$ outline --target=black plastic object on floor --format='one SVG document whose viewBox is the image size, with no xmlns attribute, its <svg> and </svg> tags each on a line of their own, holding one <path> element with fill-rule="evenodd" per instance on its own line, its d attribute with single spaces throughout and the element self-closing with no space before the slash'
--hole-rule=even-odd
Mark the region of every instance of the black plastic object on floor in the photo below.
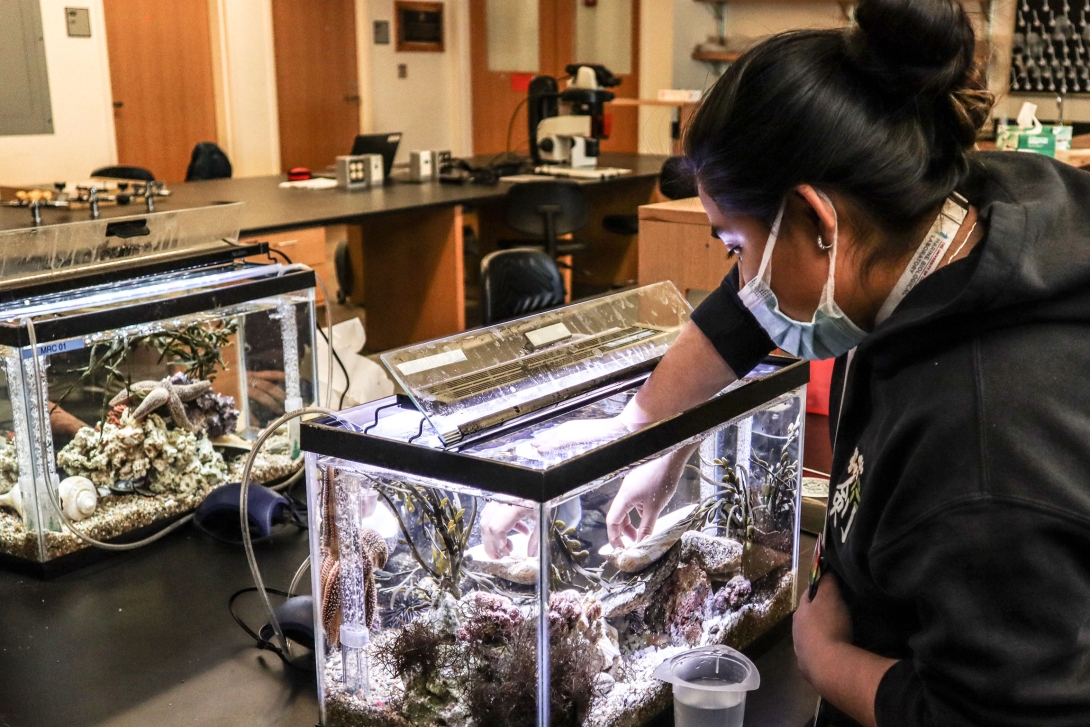
<svg viewBox="0 0 1090 727">
<path fill-rule="evenodd" d="M 186 174 L 186 182 L 231 178 L 233 170 L 229 159 L 224 151 L 216 144 L 212 142 L 199 142 L 194 147 Z"/>
<path fill-rule="evenodd" d="M 314 650 L 314 625 L 313 614 L 314 604 L 312 595 L 303 595 L 289 598 L 274 609 L 277 619 L 284 634 L 287 638 L 310 650 Z M 260 638 L 267 642 L 272 642 L 276 636 L 271 623 L 266 623 L 259 631 Z"/>
<path fill-rule="evenodd" d="M 486 255 L 481 264 L 482 316 L 484 325 L 525 315 L 564 304 L 565 295 L 564 281 L 554 260 L 546 253 L 531 247 L 496 251 Z"/>
<path fill-rule="evenodd" d="M 239 504 L 241 486 L 237 482 L 218 487 L 209 494 L 194 513 L 194 524 L 212 537 L 227 543 L 240 544 L 242 539 Z M 254 542 L 272 538 L 275 526 L 293 522 L 301 525 L 302 521 L 290 499 L 266 487 L 251 483 L 248 489 L 248 505 L 247 512 L 251 537 Z"/>
</svg>

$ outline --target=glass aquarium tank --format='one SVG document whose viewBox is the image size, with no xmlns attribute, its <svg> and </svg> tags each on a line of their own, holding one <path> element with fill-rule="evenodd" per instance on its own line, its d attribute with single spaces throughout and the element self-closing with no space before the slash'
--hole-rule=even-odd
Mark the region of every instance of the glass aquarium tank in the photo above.
<svg viewBox="0 0 1090 727">
<path fill-rule="evenodd" d="M 0 563 L 44 574 L 81 562 L 93 547 L 80 534 L 97 541 L 130 542 L 195 509 L 212 488 L 237 480 L 256 433 L 279 415 L 314 403 L 314 272 L 305 266 L 278 264 L 267 257 L 265 244 L 239 245 L 240 203 L 0 232 L 0 500 Z M 253 481 L 273 482 L 300 470 L 303 464 L 297 426 L 277 433 L 259 457 Z"/>
<path fill-rule="evenodd" d="M 301 426 L 307 473 L 318 676 L 322 723 L 328 727 L 419 724 L 459 726 L 552 725 L 641 725 L 670 704 L 670 687 L 651 676 L 663 660 L 696 646 L 718 644 L 742 648 L 793 611 L 798 555 L 800 471 L 808 363 L 772 357 L 747 376 L 693 410 L 633 432 L 613 423 L 689 318 L 690 309 L 672 283 L 660 283 L 391 352 L 381 357 L 405 392 L 308 422 Z M 657 504 L 626 513 L 624 494 L 640 481 L 656 482 Z"/>
</svg>

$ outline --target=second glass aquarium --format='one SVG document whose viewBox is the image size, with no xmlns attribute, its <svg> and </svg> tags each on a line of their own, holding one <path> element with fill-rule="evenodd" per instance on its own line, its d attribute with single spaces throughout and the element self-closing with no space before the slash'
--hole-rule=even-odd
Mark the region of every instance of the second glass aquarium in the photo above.
<svg viewBox="0 0 1090 727">
<path fill-rule="evenodd" d="M 46 573 L 90 547 L 74 530 L 98 541 L 129 541 L 194 509 L 216 486 L 237 481 L 255 433 L 282 414 L 314 403 L 314 273 L 305 266 L 250 262 L 264 247 L 238 245 L 239 208 L 237 204 L 29 229 L 0 235 L 3 278 L 0 297 L 0 560 Z M 274 482 L 302 468 L 297 429 L 285 427 L 261 453 L 253 481 Z"/>
<path fill-rule="evenodd" d="M 798 555 L 800 468 L 808 363 L 772 358 L 708 402 L 677 416 L 631 433 L 615 420 L 688 319 L 689 308 L 672 284 L 663 283 L 576 304 L 555 311 L 388 353 L 382 359 L 406 392 L 304 424 L 319 683 L 323 723 L 329 727 L 419 724 L 459 726 L 585 725 L 626 727 L 645 723 L 669 704 L 670 690 L 651 675 L 663 660 L 693 647 L 720 643 L 742 648 L 793 611 Z"/>
</svg>

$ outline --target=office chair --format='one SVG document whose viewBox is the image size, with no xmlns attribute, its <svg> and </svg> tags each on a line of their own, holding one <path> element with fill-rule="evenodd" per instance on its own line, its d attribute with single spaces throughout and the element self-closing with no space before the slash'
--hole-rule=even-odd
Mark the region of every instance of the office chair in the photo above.
<svg viewBox="0 0 1090 727">
<path fill-rule="evenodd" d="M 232 178 L 232 166 L 226 154 L 217 144 L 210 142 L 199 142 L 194 147 L 186 174 L 185 182 Z"/>
<path fill-rule="evenodd" d="M 562 305 L 565 300 L 565 285 L 559 269 L 551 256 L 537 248 L 514 248 L 494 251 L 483 258 L 481 263 L 482 309 L 483 324 L 487 325 Z"/>
<path fill-rule="evenodd" d="M 150 170 L 141 167 L 120 165 L 122 166 L 110 166 L 97 169 L 91 173 L 91 177 L 102 177 L 132 180 L 148 182 L 157 180 Z"/>
<path fill-rule="evenodd" d="M 692 175 L 685 166 L 684 156 L 672 156 L 665 161 L 660 172 L 659 188 L 663 195 L 671 200 L 693 197 L 697 196 L 697 188 Z M 613 214 L 605 216 L 602 221 L 603 229 L 610 233 L 620 235 L 637 235 L 639 231 L 638 214 Z"/>
<path fill-rule="evenodd" d="M 508 227 L 525 235 L 531 235 L 541 241 L 540 245 L 551 258 L 585 250 L 589 247 L 584 243 L 558 241 L 558 237 L 581 230 L 587 223 L 590 212 L 585 192 L 579 184 L 569 181 L 536 181 L 512 185 L 507 194 L 505 212 L 505 220 Z M 504 248 L 534 246 L 534 240 L 519 240 L 501 241 L 499 247 Z"/>
</svg>

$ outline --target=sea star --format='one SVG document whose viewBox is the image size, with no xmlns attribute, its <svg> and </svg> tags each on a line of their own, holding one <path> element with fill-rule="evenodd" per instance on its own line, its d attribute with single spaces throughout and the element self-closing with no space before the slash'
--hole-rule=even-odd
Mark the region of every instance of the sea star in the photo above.
<svg viewBox="0 0 1090 727">
<path fill-rule="evenodd" d="M 149 414 L 167 404 L 171 415 L 176 425 L 188 431 L 197 431 L 195 427 L 186 414 L 184 403 L 192 401 L 212 389 L 212 382 L 204 381 L 181 385 L 172 383 L 168 377 L 160 381 L 143 381 L 135 383 L 123 390 L 111 400 L 110 405 L 115 406 L 122 404 L 130 405 L 134 394 L 143 397 L 141 402 L 131 414 L 136 421 L 143 421 Z"/>
</svg>

